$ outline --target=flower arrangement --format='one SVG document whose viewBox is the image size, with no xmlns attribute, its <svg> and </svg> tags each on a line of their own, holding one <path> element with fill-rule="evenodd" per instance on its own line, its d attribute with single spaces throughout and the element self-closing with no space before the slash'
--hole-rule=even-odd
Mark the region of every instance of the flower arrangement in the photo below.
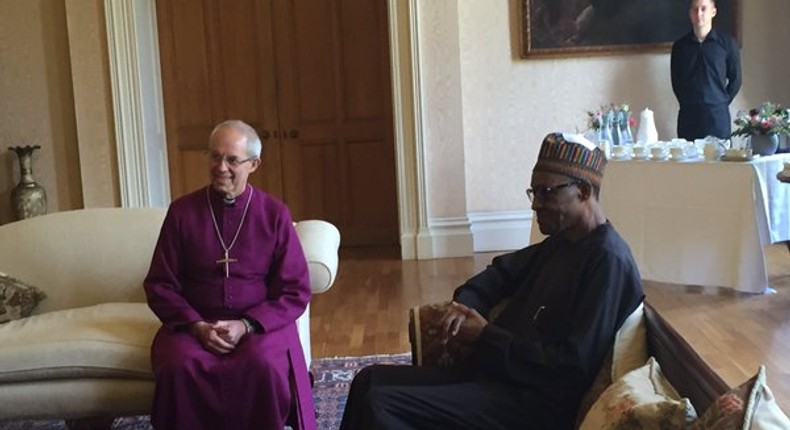
<svg viewBox="0 0 790 430">
<path fill-rule="evenodd" d="M 587 111 L 587 119 L 588 129 L 591 129 L 597 132 L 603 125 L 604 115 L 604 111 L 603 107 L 596 110 L 591 111 Z"/>
<path fill-rule="evenodd" d="M 778 104 L 770 102 L 764 102 L 757 108 L 753 108 L 748 111 L 742 110 L 738 111 L 734 123 L 737 128 L 730 134 L 733 136 L 767 135 L 785 133 L 790 133 L 790 111 Z"/>
<path fill-rule="evenodd" d="M 621 128 L 625 128 L 626 125 L 630 128 L 634 127 L 636 123 L 635 119 L 630 116 L 630 108 L 628 104 L 615 105 L 614 103 L 609 105 L 604 105 L 594 110 L 587 111 L 587 121 L 588 129 L 591 129 L 597 132 L 604 126 L 604 122 L 608 117 L 612 121 L 620 125 Z"/>
</svg>

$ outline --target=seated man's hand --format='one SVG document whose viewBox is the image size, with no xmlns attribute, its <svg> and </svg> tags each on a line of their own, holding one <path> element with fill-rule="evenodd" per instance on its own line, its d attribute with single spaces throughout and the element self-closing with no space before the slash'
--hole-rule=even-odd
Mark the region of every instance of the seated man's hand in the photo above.
<svg viewBox="0 0 790 430">
<path fill-rule="evenodd" d="M 443 331 L 442 342 L 446 343 L 450 337 L 455 337 L 459 340 L 466 343 L 474 342 L 480 336 L 488 321 L 475 310 L 457 302 L 452 302 L 443 319 Z"/>
<path fill-rule="evenodd" d="M 205 349 L 217 354 L 226 354 L 231 352 L 235 349 L 235 345 L 229 342 L 221 336 L 215 328 L 214 324 L 203 321 L 199 321 L 190 325 L 189 330 L 198 340 Z"/>
<path fill-rule="evenodd" d="M 247 332 L 247 328 L 243 321 L 239 320 L 221 320 L 213 323 L 213 326 L 220 337 L 229 343 L 235 346 Z"/>
</svg>

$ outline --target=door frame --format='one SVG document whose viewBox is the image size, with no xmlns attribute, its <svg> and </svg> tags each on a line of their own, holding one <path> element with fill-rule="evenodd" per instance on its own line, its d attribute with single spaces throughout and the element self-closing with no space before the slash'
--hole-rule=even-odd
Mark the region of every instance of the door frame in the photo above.
<svg viewBox="0 0 790 430">
<path fill-rule="evenodd" d="M 113 102 L 122 207 L 166 206 L 170 200 L 164 131 L 164 114 L 160 74 L 155 0 L 104 0 L 108 44 L 110 77 Z M 387 0 L 391 66 L 394 137 L 395 141 L 401 258 L 406 259 L 431 258 L 431 231 L 428 224 L 426 196 L 426 172 L 421 105 L 423 92 L 420 79 L 418 16 L 417 0 Z M 143 82 L 153 82 L 153 88 L 146 88 Z M 164 189 L 166 198 L 160 198 Z"/>
</svg>

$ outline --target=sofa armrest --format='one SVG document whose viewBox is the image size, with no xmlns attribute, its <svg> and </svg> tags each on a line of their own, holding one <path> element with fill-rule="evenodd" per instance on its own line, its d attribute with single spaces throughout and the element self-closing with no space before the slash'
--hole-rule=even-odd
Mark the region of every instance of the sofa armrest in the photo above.
<svg viewBox="0 0 790 430">
<path fill-rule="evenodd" d="M 463 345 L 452 337 L 445 345 L 441 341 L 441 320 L 449 305 L 450 301 L 438 303 L 428 304 L 412 308 L 409 313 L 409 334 L 412 351 L 412 361 L 414 365 L 423 366 L 428 365 L 444 367 L 449 366 L 464 360 L 471 352 L 468 346 Z"/>
<path fill-rule="evenodd" d="M 295 223 L 295 229 L 299 237 L 309 268 L 311 290 L 313 294 L 319 294 L 327 291 L 333 284 L 336 276 L 338 265 L 338 251 L 340 243 L 340 234 L 337 228 L 329 222 L 318 220 L 306 220 Z"/>
<path fill-rule="evenodd" d="M 678 392 L 683 396 L 689 398 L 697 411 L 706 411 L 718 396 L 728 391 L 730 386 L 716 373 L 707 364 L 677 332 L 650 305 L 646 303 L 644 316 L 647 327 L 648 349 L 648 354 L 656 358 L 659 363 L 664 374 Z"/>
</svg>

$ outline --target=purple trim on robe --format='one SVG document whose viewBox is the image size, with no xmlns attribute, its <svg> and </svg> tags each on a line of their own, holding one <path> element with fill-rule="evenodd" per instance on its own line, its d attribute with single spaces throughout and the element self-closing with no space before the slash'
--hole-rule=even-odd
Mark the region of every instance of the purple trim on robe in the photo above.
<svg viewBox="0 0 790 430">
<path fill-rule="evenodd" d="M 216 234 L 206 200 L 206 188 L 200 189 L 173 202 L 168 210 L 144 285 L 150 307 L 163 323 L 152 345 L 152 365 L 156 379 L 156 390 L 151 419 L 156 429 L 281 429 L 292 402 L 297 406 L 297 428 L 311 430 L 316 428 L 310 382 L 295 322 L 304 311 L 311 297 L 307 265 L 287 207 L 283 203 L 248 185 L 233 205 L 225 205 L 218 193 L 210 192 L 212 206 L 226 245 L 230 246 L 242 218 L 247 199 L 253 197 L 236 242 L 229 250 L 229 257 L 239 260 L 229 264 L 229 277 L 225 278 L 225 266 L 215 262 L 223 257 L 224 251 Z M 232 353 L 220 356 L 205 350 L 183 326 L 200 320 L 236 319 L 246 315 L 263 328 L 263 333 L 246 335 Z"/>
</svg>

